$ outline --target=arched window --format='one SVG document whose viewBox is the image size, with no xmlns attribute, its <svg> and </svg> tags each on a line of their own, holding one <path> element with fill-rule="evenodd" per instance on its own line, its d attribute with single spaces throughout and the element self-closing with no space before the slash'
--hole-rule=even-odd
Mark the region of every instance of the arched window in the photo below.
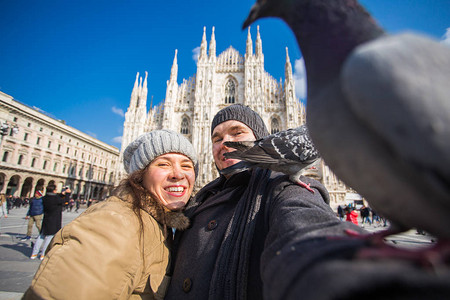
<svg viewBox="0 0 450 300">
<path fill-rule="evenodd" d="M 225 87 L 225 104 L 230 104 L 235 103 L 236 95 L 236 87 L 234 81 L 231 79 L 229 79 L 226 84 Z"/>
<path fill-rule="evenodd" d="M 272 117 L 271 124 L 271 134 L 273 134 L 280 131 L 280 128 L 278 119 L 274 117 L 273 119 Z"/>
<path fill-rule="evenodd" d="M 18 161 L 18 165 L 21 165 L 23 161 L 23 155 L 21 155 L 23 154 L 19 155 Z"/>
<path fill-rule="evenodd" d="M 9 153 L 8 151 L 5 151 L 3 155 L 2 161 L 5 162 L 7 162 L 8 157 Z"/>
<path fill-rule="evenodd" d="M 187 117 L 183 117 L 181 124 L 181 131 L 179 131 L 183 134 L 189 134 L 189 121 Z"/>
</svg>

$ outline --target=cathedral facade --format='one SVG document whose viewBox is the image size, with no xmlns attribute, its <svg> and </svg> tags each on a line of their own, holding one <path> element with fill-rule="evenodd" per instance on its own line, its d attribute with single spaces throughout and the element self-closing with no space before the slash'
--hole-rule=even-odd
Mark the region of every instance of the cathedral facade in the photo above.
<svg viewBox="0 0 450 300">
<path fill-rule="evenodd" d="M 285 79 L 278 81 L 264 69 L 264 57 L 261 38 L 258 25 L 254 47 L 249 27 L 246 43 L 246 51 L 243 55 L 231 46 L 217 56 L 215 35 L 213 26 L 209 46 L 206 36 L 206 28 L 204 28 L 197 65 L 197 72 L 188 79 L 183 79 L 179 85 L 177 75 L 178 71 L 177 54 L 176 50 L 167 86 L 165 100 L 158 105 L 147 109 L 147 71 L 143 81 L 138 72 L 131 96 L 130 105 L 125 115 L 122 143 L 117 172 L 119 179 L 124 177 L 123 160 L 123 152 L 130 142 L 143 133 L 156 129 L 167 128 L 184 134 L 193 144 L 199 156 L 199 176 L 196 182 L 197 189 L 216 178 L 218 174 L 211 152 L 212 146 L 210 128 L 213 116 L 221 109 L 235 103 L 240 103 L 248 106 L 258 112 L 266 124 L 270 133 L 274 133 L 284 129 L 296 127 L 306 122 L 306 114 L 305 107 L 295 95 L 295 84 L 287 47 L 286 50 Z M 330 172 L 322 162 L 306 172 L 323 182 L 328 178 L 339 184 L 332 175 L 323 177 Z M 337 197 L 342 198 L 342 187 L 338 187 L 340 191 Z"/>
</svg>

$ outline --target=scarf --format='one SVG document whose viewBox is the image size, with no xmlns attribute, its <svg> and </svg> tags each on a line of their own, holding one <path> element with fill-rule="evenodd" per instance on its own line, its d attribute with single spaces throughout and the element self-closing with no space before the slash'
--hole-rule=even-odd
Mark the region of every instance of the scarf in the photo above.
<svg viewBox="0 0 450 300">
<path fill-rule="evenodd" d="M 270 177 L 270 171 L 257 168 L 253 170 L 248 186 L 239 200 L 227 229 L 219 251 L 210 285 L 209 299 L 246 299 L 247 293 L 247 283 L 249 267 L 249 258 L 256 225 L 256 218 L 260 210 L 262 199 Z"/>
</svg>

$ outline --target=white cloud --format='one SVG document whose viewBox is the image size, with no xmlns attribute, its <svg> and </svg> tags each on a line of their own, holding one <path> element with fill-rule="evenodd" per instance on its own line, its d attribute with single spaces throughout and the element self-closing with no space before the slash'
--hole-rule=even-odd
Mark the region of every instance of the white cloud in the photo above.
<svg viewBox="0 0 450 300">
<path fill-rule="evenodd" d="M 193 55 L 192 57 L 195 62 L 197 62 L 199 57 L 201 47 L 200 49 L 200 46 L 197 47 L 192 50 Z"/>
<path fill-rule="evenodd" d="M 302 100 L 306 99 L 306 73 L 303 56 L 302 58 L 295 60 L 294 69 L 294 73 L 293 75 L 295 83 L 296 96 Z"/>
<path fill-rule="evenodd" d="M 113 138 L 113 142 L 118 143 L 122 143 L 122 136 L 118 136 Z"/>
<path fill-rule="evenodd" d="M 446 29 L 446 33 L 442 36 L 442 40 L 441 42 L 446 45 L 449 46 L 450 46 L 450 27 Z"/>
<path fill-rule="evenodd" d="M 124 117 L 124 111 L 121 109 L 114 106 L 112 108 L 112 112 L 122 117 Z"/>
</svg>

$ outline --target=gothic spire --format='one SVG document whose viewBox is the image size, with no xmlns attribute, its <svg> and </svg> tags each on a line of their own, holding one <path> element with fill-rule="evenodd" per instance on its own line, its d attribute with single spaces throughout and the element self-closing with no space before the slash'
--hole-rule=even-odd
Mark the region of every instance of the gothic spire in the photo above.
<svg viewBox="0 0 450 300">
<path fill-rule="evenodd" d="M 199 59 L 199 60 L 203 59 L 207 57 L 207 48 L 206 31 L 206 27 L 204 27 L 203 30 L 203 35 L 202 39 L 200 52 Z"/>
<path fill-rule="evenodd" d="M 130 103 L 130 107 L 134 107 L 136 106 L 139 93 L 139 76 L 139 72 L 137 72 L 136 78 L 133 89 L 131 94 Z"/>
<path fill-rule="evenodd" d="M 139 107 L 141 102 L 142 102 L 141 97 L 140 99 L 142 88 L 142 77 L 139 77 L 139 81 L 137 93 L 137 98 L 136 107 Z"/>
<path fill-rule="evenodd" d="M 249 57 L 253 55 L 253 44 L 250 31 L 250 25 L 248 28 L 248 32 L 246 44 L 246 57 Z"/>
<path fill-rule="evenodd" d="M 175 53 L 173 61 L 173 64 L 171 70 L 170 78 L 170 82 L 176 82 L 177 80 L 178 67 L 177 62 L 177 49 L 175 49 Z"/>
<path fill-rule="evenodd" d="M 288 47 L 286 47 L 286 55 L 285 72 L 285 80 L 292 80 L 292 66 L 290 60 L 288 51 Z"/>
<path fill-rule="evenodd" d="M 215 57 L 216 55 L 216 47 L 215 32 L 215 28 L 213 25 L 212 30 L 211 39 L 209 49 L 210 47 L 209 53 L 209 57 Z"/>
<path fill-rule="evenodd" d="M 259 25 L 257 27 L 257 38 L 255 44 L 255 52 L 257 57 L 262 57 L 262 41 L 260 36 Z"/>
<path fill-rule="evenodd" d="M 147 85 L 147 81 L 148 73 L 149 72 L 145 71 L 145 78 L 141 89 L 140 96 L 140 105 L 141 107 L 143 103 L 145 105 L 147 98 L 148 90 Z"/>
</svg>

